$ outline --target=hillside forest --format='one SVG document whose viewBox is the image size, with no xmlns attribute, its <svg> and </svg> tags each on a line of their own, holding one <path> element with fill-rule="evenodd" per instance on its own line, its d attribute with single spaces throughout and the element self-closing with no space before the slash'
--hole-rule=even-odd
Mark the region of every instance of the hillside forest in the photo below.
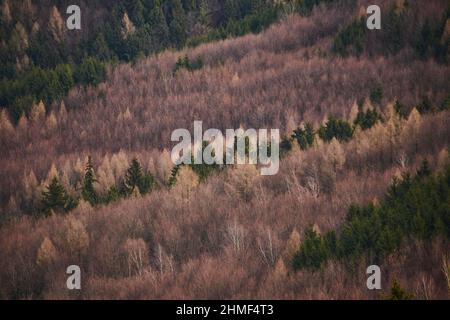
<svg viewBox="0 0 450 320">
<path fill-rule="evenodd" d="M 447 0 L 287 0 L 283 1 L 261 0 L 73 0 L 0 0 L 0 299 L 437 299 L 450 299 L 450 6 Z M 281 132 L 279 173 L 262 177 L 258 165 L 173 165 L 171 133 L 180 127 L 193 131 L 193 122 L 201 120 L 205 129 L 276 128 Z M 66 7 L 75 3 L 82 9 L 81 30 L 66 30 Z M 82 273 L 82 290 L 66 289 L 66 267 L 78 264 Z M 366 7 L 375 4 L 381 8 L 381 30 L 368 30 Z M 376 264 L 381 270 L 381 290 L 368 290 L 366 268 Z"/>
</svg>

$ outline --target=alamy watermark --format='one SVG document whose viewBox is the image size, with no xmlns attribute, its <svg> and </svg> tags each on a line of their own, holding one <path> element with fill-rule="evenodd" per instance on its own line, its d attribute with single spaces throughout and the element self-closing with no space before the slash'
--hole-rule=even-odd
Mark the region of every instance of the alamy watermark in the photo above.
<svg viewBox="0 0 450 320">
<path fill-rule="evenodd" d="M 203 134 L 203 128 L 202 121 L 194 121 L 194 139 L 192 140 L 190 131 L 186 129 L 177 129 L 172 132 L 171 141 L 179 143 L 172 148 L 171 159 L 175 165 L 186 164 L 197 164 L 218 165 L 247 164 L 261 165 L 260 171 L 262 175 L 274 175 L 278 173 L 279 167 L 279 149 L 280 135 L 278 129 L 271 129 L 270 132 L 266 129 L 226 129 L 225 137 L 219 129 L 208 129 Z"/>
<path fill-rule="evenodd" d="M 69 30 L 80 30 L 81 28 L 81 10 L 79 6 L 77 5 L 70 5 L 69 7 L 68 5 L 66 12 L 69 16 L 66 21 L 66 25 Z"/>
<path fill-rule="evenodd" d="M 371 290 L 380 290 L 381 288 L 381 270 L 379 266 L 377 265 L 369 265 L 371 266 L 367 267 L 366 274 L 370 275 L 367 279 L 366 284 L 368 289 Z"/>
<path fill-rule="evenodd" d="M 77 265 L 71 265 L 67 267 L 66 272 L 66 273 L 70 275 L 67 279 L 66 284 L 67 288 L 70 290 L 80 290 L 81 288 L 81 270 L 79 266 Z"/>
<path fill-rule="evenodd" d="M 370 5 L 367 9 L 367 14 L 369 15 L 366 21 L 366 25 L 369 30 L 380 30 L 381 28 L 381 10 L 379 6 L 377 5 Z"/>
</svg>

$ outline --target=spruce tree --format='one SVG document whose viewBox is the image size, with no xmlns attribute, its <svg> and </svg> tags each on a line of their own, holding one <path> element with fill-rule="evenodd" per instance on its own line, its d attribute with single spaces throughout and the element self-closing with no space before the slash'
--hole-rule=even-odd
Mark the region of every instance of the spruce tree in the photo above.
<svg viewBox="0 0 450 320">
<path fill-rule="evenodd" d="M 420 168 L 419 168 L 417 172 L 417 176 L 419 179 L 427 177 L 431 175 L 431 169 L 430 169 L 428 161 L 426 160 L 427 159 L 423 160 Z"/>
<path fill-rule="evenodd" d="M 52 211 L 57 212 L 68 211 L 70 208 L 69 204 L 70 204 L 69 198 L 64 187 L 60 183 L 58 178 L 54 177 L 51 181 L 49 185 L 47 186 L 46 191 L 42 192 L 42 202 L 43 212 L 48 216 Z"/>
<path fill-rule="evenodd" d="M 141 183 L 143 178 L 143 174 L 141 166 L 139 162 L 136 158 L 133 158 L 133 159 L 126 173 L 124 183 L 126 194 L 129 195 L 133 193 L 139 186 Z"/>
<path fill-rule="evenodd" d="M 98 199 L 93 185 L 96 181 L 94 177 L 94 171 L 91 158 L 89 155 L 85 170 L 85 173 L 83 183 L 82 192 L 82 196 L 84 200 L 89 202 L 92 205 L 96 204 Z"/>
<path fill-rule="evenodd" d="M 331 141 L 334 138 L 338 139 L 340 142 L 344 141 L 348 141 L 352 138 L 353 134 L 353 130 L 351 125 L 347 122 L 343 120 L 334 118 L 335 117 L 330 117 L 326 124 L 321 126 L 318 132 L 321 139 L 327 142 Z"/>
<path fill-rule="evenodd" d="M 96 37 L 92 45 L 91 54 L 92 55 L 96 55 L 100 61 L 107 61 L 111 59 L 113 55 L 105 39 L 104 33 L 100 32 Z"/>
<path fill-rule="evenodd" d="M 407 119 L 409 114 L 407 107 L 404 105 L 398 100 L 397 99 L 394 105 L 394 108 L 399 117 L 403 119 Z"/>
<path fill-rule="evenodd" d="M 155 183 L 155 180 L 153 176 L 150 172 L 145 172 L 139 184 L 139 189 L 141 194 L 145 194 L 150 192 L 153 188 Z"/>
<path fill-rule="evenodd" d="M 283 155 L 292 150 L 292 140 L 290 138 L 286 137 L 285 137 L 281 140 L 280 147 L 280 151 L 281 155 Z"/>
<path fill-rule="evenodd" d="M 200 0 L 199 11 L 199 22 L 203 25 L 207 26 L 209 23 L 209 19 L 208 15 L 209 13 L 208 2 L 205 0 Z"/>
<path fill-rule="evenodd" d="M 410 300 L 414 299 L 414 295 L 408 292 L 402 288 L 401 287 L 399 283 L 395 278 L 394 280 L 391 289 L 390 295 L 389 295 L 383 298 L 386 300 Z"/>
<path fill-rule="evenodd" d="M 311 123 L 306 123 L 304 129 L 300 128 L 297 128 L 292 136 L 292 138 L 296 139 L 299 145 L 302 150 L 305 150 L 311 146 L 314 142 L 314 131 L 313 127 Z"/>
<path fill-rule="evenodd" d="M 169 25 L 171 44 L 178 48 L 183 47 L 185 43 L 187 38 L 186 31 L 186 18 L 185 13 L 180 0 L 171 0 L 170 3 L 171 20 Z"/>
<path fill-rule="evenodd" d="M 125 4 L 126 8 L 129 13 L 131 19 L 136 26 L 137 27 L 142 27 L 145 22 L 144 15 L 144 6 L 141 0 L 127 0 Z"/>
<path fill-rule="evenodd" d="M 374 109 L 370 109 L 365 112 L 362 110 L 359 111 L 355 120 L 354 122 L 354 126 L 359 125 L 363 131 L 369 129 L 374 126 L 377 122 L 382 120 L 382 118 L 380 114 Z"/>
<path fill-rule="evenodd" d="M 235 0 L 226 0 L 224 4 L 225 20 L 226 23 L 230 21 L 237 20 L 240 18 L 240 11 L 238 2 Z"/>
<path fill-rule="evenodd" d="M 373 88 L 370 93 L 370 97 L 369 97 L 372 104 L 381 104 L 383 96 L 383 89 L 381 86 L 377 86 Z"/>
<path fill-rule="evenodd" d="M 417 107 L 417 112 L 418 110 L 420 114 L 425 114 L 434 111 L 433 108 L 432 104 L 428 96 L 425 95 L 423 96 L 421 101 Z"/>
<path fill-rule="evenodd" d="M 154 6 L 150 12 L 149 17 L 149 21 L 148 26 L 150 35 L 152 39 L 153 49 L 156 52 L 160 51 L 164 48 L 169 44 L 169 28 L 167 24 L 166 18 L 163 11 L 159 0 L 156 0 Z"/>
<path fill-rule="evenodd" d="M 257 13 L 263 10 L 263 9 L 267 4 L 262 0 L 252 0 L 250 4 L 251 12 L 253 13 Z"/>
<path fill-rule="evenodd" d="M 303 268 L 310 270 L 316 270 L 321 267 L 322 263 L 326 261 L 329 255 L 328 249 L 326 243 L 321 235 L 317 233 L 311 225 L 310 227 L 305 230 L 305 236 L 301 245 L 301 246 L 295 255 L 292 262 L 294 269 L 298 269 Z M 333 239 L 334 243 L 336 242 L 335 236 L 333 237 L 329 237 Z"/>
<path fill-rule="evenodd" d="M 420 33 L 419 40 L 416 45 L 416 50 L 420 58 L 425 59 L 427 56 L 430 50 L 430 45 L 433 41 L 434 34 L 430 23 L 428 19 L 427 18 L 423 25 Z"/>
</svg>

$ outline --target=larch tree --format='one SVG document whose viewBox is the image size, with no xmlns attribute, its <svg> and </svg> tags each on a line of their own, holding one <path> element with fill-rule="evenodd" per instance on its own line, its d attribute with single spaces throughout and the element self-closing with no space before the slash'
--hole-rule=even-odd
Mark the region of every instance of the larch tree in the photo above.
<svg viewBox="0 0 450 320">
<path fill-rule="evenodd" d="M 122 35 L 124 39 L 130 38 L 128 37 L 134 33 L 135 33 L 136 29 L 133 23 L 130 19 L 127 13 L 128 12 L 125 12 L 122 19 Z"/>
<path fill-rule="evenodd" d="M 360 109 L 356 101 L 355 101 L 352 106 L 349 112 L 348 118 L 348 122 L 353 123 L 355 120 L 357 116 Z"/>
<path fill-rule="evenodd" d="M 333 138 L 327 147 L 326 152 L 326 156 L 328 161 L 329 161 L 333 168 L 335 172 L 339 169 L 341 169 L 344 164 L 346 160 L 345 152 L 338 140 L 335 138 Z"/>
<path fill-rule="evenodd" d="M 40 121 L 44 119 L 46 113 L 46 109 L 44 104 L 42 100 L 37 104 L 33 104 L 30 111 L 30 116 L 29 114 L 30 121 L 35 122 Z"/>
<path fill-rule="evenodd" d="M 411 112 L 407 120 L 402 137 L 404 141 L 414 141 L 414 153 L 418 153 L 419 149 L 420 127 L 422 120 L 421 114 L 419 112 L 415 107 Z"/>
<path fill-rule="evenodd" d="M 62 42 L 64 38 L 65 30 L 65 24 L 61 15 L 59 11 L 56 6 L 53 6 L 50 14 L 49 23 L 49 29 L 55 41 L 60 42 Z"/>
<path fill-rule="evenodd" d="M 110 161 L 111 167 L 112 168 L 115 179 L 117 180 L 124 175 L 127 170 L 129 163 L 127 155 L 123 150 L 121 150 L 117 153 L 113 154 Z"/>
<path fill-rule="evenodd" d="M 53 162 L 48 172 L 44 182 L 45 183 L 47 184 L 51 182 L 54 177 L 57 177 L 59 180 L 59 173 L 57 168 L 55 164 Z"/>
<path fill-rule="evenodd" d="M 69 249 L 72 253 L 77 255 L 77 258 L 81 258 L 82 254 L 84 254 L 88 248 L 90 242 L 89 235 L 83 222 L 75 218 L 71 218 L 67 221 L 66 230 L 66 241 Z"/>
<path fill-rule="evenodd" d="M 52 242 L 48 237 L 45 237 L 40 246 L 38 250 L 36 261 L 37 265 L 43 267 L 48 267 L 48 265 L 54 263 L 58 257 L 58 253 L 56 248 Z"/>
<path fill-rule="evenodd" d="M 106 154 L 103 159 L 102 162 L 98 168 L 97 173 L 97 180 L 98 182 L 95 187 L 97 191 L 101 192 L 105 192 L 112 186 L 116 183 L 115 179 L 109 158 L 110 157 Z"/>
<path fill-rule="evenodd" d="M 192 194 L 194 190 L 199 184 L 199 180 L 198 176 L 190 167 L 186 166 L 178 166 L 179 170 L 177 171 L 176 178 L 176 182 L 174 182 L 173 190 L 175 190 L 174 192 L 178 194 L 184 201 L 189 201 Z"/>
<path fill-rule="evenodd" d="M 24 195 L 25 199 L 27 202 L 31 202 L 35 199 L 36 199 L 38 195 L 37 196 L 36 192 L 38 188 L 38 181 L 33 170 L 30 170 L 29 174 L 28 175 L 24 174 L 23 184 L 24 190 Z"/>
<path fill-rule="evenodd" d="M 28 35 L 22 23 L 18 22 L 15 26 L 13 31 L 12 32 L 12 40 L 16 45 L 16 51 L 19 53 L 23 54 L 28 47 L 29 46 L 29 42 Z"/>
<path fill-rule="evenodd" d="M 0 113 L 0 131 L 2 134 L 2 135 L 6 133 L 12 133 L 14 130 L 14 128 L 11 122 L 6 110 L 4 108 Z"/>
<path fill-rule="evenodd" d="M 59 110 L 58 115 L 59 120 L 63 123 L 67 120 L 68 115 L 66 107 L 64 102 L 62 99 Z"/>
<path fill-rule="evenodd" d="M 283 254 L 286 259 L 287 262 L 291 262 L 294 256 L 300 245 L 301 241 L 301 237 L 297 229 L 293 229 L 293 230 L 290 235 L 288 240 L 284 251 Z"/>
<path fill-rule="evenodd" d="M 19 132 L 25 132 L 27 130 L 28 126 L 28 122 L 27 117 L 23 114 L 22 114 L 19 119 L 17 127 Z"/>
<path fill-rule="evenodd" d="M 45 133 L 49 136 L 52 134 L 57 127 L 58 125 L 57 119 L 54 112 L 52 111 L 45 121 Z"/>
<path fill-rule="evenodd" d="M 437 164 L 438 170 L 444 170 L 449 164 L 450 157 L 448 148 L 444 148 L 439 152 L 437 160 Z"/>
<path fill-rule="evenodd" d="M 389 143 L 390 163 L 393 163 L 394 160 L 395 146 L 399 145 L 403 128 L 403 121 L 395 110 L 394 104 L 389 104 L 386 109 L 386 121 L 384 125 L 378 125 L 374 128 L 379 128 L 380 133 L 382 132 L 383 139 L 381 136 L 377 139 L 382 141 L 386 139 Z"/>
<path fill-rule="evenodd" d="M 169 179 L 171 175 L 173 165 L 169 151 L 165 148 L 158 156 L 156 160 L 156 169 L 155 174 L 157 178 L 161 184 L 165 184 Z"/>
</svg>

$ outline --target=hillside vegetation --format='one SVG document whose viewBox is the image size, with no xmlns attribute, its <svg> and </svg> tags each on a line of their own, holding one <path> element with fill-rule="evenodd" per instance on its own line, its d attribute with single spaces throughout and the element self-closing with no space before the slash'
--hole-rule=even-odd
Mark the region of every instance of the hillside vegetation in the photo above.
<svg viewBox="0 0 450 320">
<path fill-rule="evenodd" d="M 0 113 L 0 284 L 0 298 L 124 298 L 128 299 L 191 298 L 379 299 L 388 296 L 393 282 L 410 296 L 421 299 L 449 298 L 450 256 L 449 248 L 450 126 L 449 8 L 446 1 L 377 1 L 386 17 L 381 31 L 361 30 L 368 1 L 310 1 L 275 4 L 278 22 L 254 30 L 219 34 L 228 28 L 219 22 L 206 33 L 186 38 L 184 43 L 149 51 L 135 59 L 123 59 L 115 52 L 117 63 L 102 62 L 106 72 L 98 83 L 75 84 L 57 98 L 48 100 L 33 99 L 28 110 L 15 118 L 9 104 Z M 179 127 L 191 130 L 194 120 L 202 120 L 204 128 L 279 128 L 282 135 L 280 172 L 274 176 L 260 176 L 258 168 L 252 165 L 220 166 L 174 166 L 170 160 L 171 132 Z M 65 267 L 77 263 L 83 271 L 83 291 L 67 291 Z M 366 290 L 366 267 L 377 263 L 382 269 L 382 292 Z M 233 23 L 247 19 L 242 13 Z"/>
<path fill-rule="evenodd" d="M 42 101 L 46 104 L 59 101 L 76 85 L 96 85 L 106 77 L 105 65 L 133 61 L 169 48 L 177 48 L 262 30 L 277 19 L 281 6 L 266 0 L 223 1 L 187 0 L 135 0 L 117 1 L 97 0 L 69 2 L 64 0 L 54 1 L 19 1 L 1 0 L 0 33 L 2 40 L 0 44 L 1 69 L 0 80 L 0 106 L 8 109 L 12 118 L 16 123 L 22 115 L 31 116 L 31 105 Z M 66 28 L 66 9 L 74 3 L 80 7 L 82 17 L 80 30 L 71 31 Z"/>
</svg>

